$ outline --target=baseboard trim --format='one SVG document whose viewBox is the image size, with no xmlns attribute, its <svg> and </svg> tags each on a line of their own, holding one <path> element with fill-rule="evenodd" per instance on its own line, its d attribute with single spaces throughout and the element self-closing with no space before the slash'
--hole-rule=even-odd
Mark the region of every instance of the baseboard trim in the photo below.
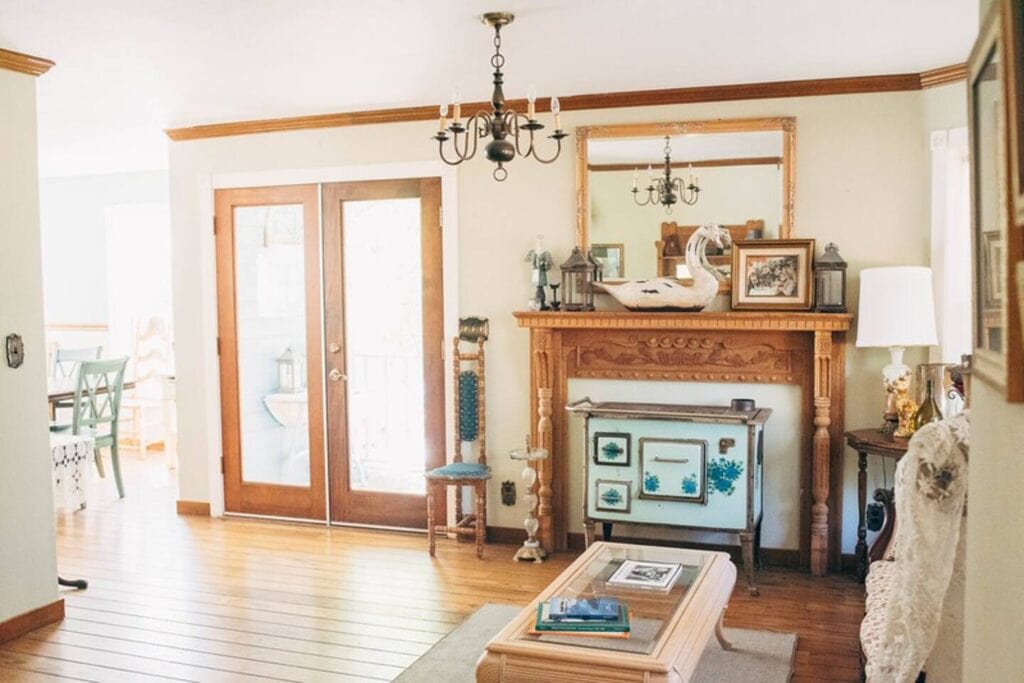
<svg viewBox="0 0 1024 683">
<path fill-rule="evenodd" d="M 63 597 L 58 600 L 7 620 L 0 623 L 0 643 L 10 641 L 38 628 L 63 620 L 65 615 L 65 606 Z"/>
<path fill-rule="evenodd" d="M 691 542 L 681 542 L 663 539 L 651 539 L 613 535 L 613 540 L 619 542 L 667 547 L 676 547 L 729 553 L 734 563 L 742 564 L 741 548 L 737 546 Z M 762 551 L 762 558 L 767 566 L 801 569 L 799 549 L 770 548 L 764 547 Z M 525 538 L 525 532 L 522 528 L 487 526 L 487 542 L 520 545 Z M 857 559 L 855 554 L 843 554 L 841 558 L 841 572 L 851 574 L 856 571 Z M 583 533 L 568 533 L 568 550 L 581 551 L 585 549 Z M 600 536 L 600 529 L 598 525 L 595 535 Z"/>
<path fill-rule="evenodd" d="M 176 510 L 178 515 L 210 516 L 210 502 L 178 500 L 176 503 Z"/>
</svg>

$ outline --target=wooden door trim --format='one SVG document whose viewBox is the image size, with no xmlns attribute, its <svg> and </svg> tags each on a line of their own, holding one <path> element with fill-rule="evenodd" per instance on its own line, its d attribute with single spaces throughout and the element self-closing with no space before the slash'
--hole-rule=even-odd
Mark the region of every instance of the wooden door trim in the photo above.
<svg viewBox="0 0 1024 683">
<path fill-rule="evenodd" d="M 217 270 L 218 328 L 218 351 L 220 358 L 221 418 L 225 511 L 320 520 L 326 519 L 326 480 L 324 467 L 323 402 L 323 362 L 321 349 L 320 236 L 319 187 L 314 184 L 274 187 L 225 189 L 215 191 L 215 235 Z M 310 467 L 310 487 L 248 482 L 242 480 L 239 401 L 234 236 L 234 211 L 235 207 L 278 205 L 283 204 L 303 204 L 307 378 Z"/>
<path fill-rule="evenodd" d="M 341 205 L 345 201 L 414 198 L 421 198 L 421 258 L 424 265 L 424 298 L 435 297 L 437 306 L 423 305 L 423 321 L 425 412 L 429 467 L 442 465 L 445 461 L 445 404 L 443 342 L 444 336 L 443 245 L 440 221 L 441 178 L 421 178 L 330 183 L 323 186 L 324 263 L 325 341 L 339 345 L 339 352 L 330 355 L 325 371 L 335 367 L 347 375 L 344 303 L 343 219 Z M 425 520 L 425 496 L 409 494 L 383 494 L 350 490 L 347 427 L 347 385 L 329 382 L 326 390 L 328 423 L 327 448 L 330 476 L 330 518 L 333 522 L 408 527 L 407 518 L 414 516 Z M 367 496 L 388 496 L 389 505 L 375 507 L 364 503 Z M 443 503 L 437 514 L 445 514 Z"/>
</svg>

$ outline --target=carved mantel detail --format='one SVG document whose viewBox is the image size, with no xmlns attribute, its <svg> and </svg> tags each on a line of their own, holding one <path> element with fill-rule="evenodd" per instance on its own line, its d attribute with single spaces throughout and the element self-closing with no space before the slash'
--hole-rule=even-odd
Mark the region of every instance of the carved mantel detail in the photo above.
<svg viewBox="0 0 1024 683">
<path fill-rule="evenodd" d="M 844 314 L 733 312 L 687 314 L 612 312 L 578 313 L 554 312 L 515 312 L 519 326 L 531 329 L 531 378 L 530 415 L 538 418 L 533 431 L 533 441 L 549 449 L 552 457 L 543 463 L 539 513 L 541 545 L 551 550 L 565 549 L 567 542 L 567 473 L 568 421 L 560 407 L 566 403 L 570 377 L 612 379 L 795 384 L 803 387 L 805 439 L 801 463 L 801 558 L 815 575 L 838 565 L 839 520 L 828 510 L 837 506 L 841 495 L 840 468 L 842 443 L 844 351 L 845 338 L 852 316 Z"/>
</svg>

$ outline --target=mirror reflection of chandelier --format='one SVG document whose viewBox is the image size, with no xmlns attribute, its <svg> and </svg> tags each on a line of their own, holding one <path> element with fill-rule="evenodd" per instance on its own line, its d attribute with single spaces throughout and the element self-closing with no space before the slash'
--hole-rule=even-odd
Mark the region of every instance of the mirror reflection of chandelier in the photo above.
<svg viewBox="0 0 1024 683">
<path fill-rule="evenodd" d="M 482 21 L 493 28 L 495 52 L 490 63 L 494 67 L 491 111 L 480 111 L 470 117 L 463 123 L 461 119 L 461 105 L 456 94 L 453 106 L 453 117 L 448 119 L 448 104 L 440 105 L 439 130 L 432 138 L 438 142 L 440 158 L 449 165 L 457 165 L 473 157 L 477 150 L 477 141 L 490 137 L 484 148 L 486 157 L 497 165 L 492 176 L 500 182 L 508 176 L 504 165 L 519 156 L 524 158 L 532 156 L 541 163 L 548 164 L 558 158 L 562 148 L 561 140 L 569 135 L 561 129 L 559 102 L 555 96 L 551 98 L 550 109 L 554 117 L 554 132 L 546 137 L 555 141 L 554 154 L 547 158 L 541 157 L 535 147 L 535 133 L 546 127 L 536 119 L 535 106 L 536 95 L 532 85 L 528 94 L 528 110 L 526 116 L 507 107 L 503 90 L 503 73 L 504 57 L 501 53 L 501 29 L 513 21 L 514 15 L 503 12 L 490 12 L 482 15 Z M 452 158 L 446 156 L 444 143 L 451 139 Z"/>
<path fill-rule="evenodd" d="M 689 166 L 688 177 L 685 181 L 682 177 L 672 177 L 672 170 L 670 137 L 666 135 L 664 153 L 664 177 L 655 178 L 652 167 L 648 165 L 648 185 L 645 189 L 646 195 L 641 202 L 638 181 L 639 171 L 635 170 L 634 174 L 632 191 L 635 202 L 641 206 L 656 204 L 663 205 L 667 214 L 671 214 L 673 205 L 680 202 L 687 205 L 694 205 L 698 200 L 700 191 L 699 184 L 699 176 L 694 176 L 692 165 Z"/>
</svg>

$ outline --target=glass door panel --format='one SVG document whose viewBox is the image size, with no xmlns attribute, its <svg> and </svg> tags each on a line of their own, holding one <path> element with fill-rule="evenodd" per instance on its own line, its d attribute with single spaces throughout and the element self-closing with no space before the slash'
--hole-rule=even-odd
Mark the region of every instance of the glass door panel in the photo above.
<svg viewBox="0 0 1024 683">
<path fill-rule="evenodd" d="M 318 519 L 325 518 L 325 496 L 323 431 L 319 223 L 318 186 L 289 187 L 224 190 L 216 192 L 216 234 L 218 267 L 219 349 L 221 368 L 223 465 L 227 511 Z"/>
<path fill-rule="evenodd" d="M 330 184 L 323 187 L 325 330 L 327 346 L 327 413 L 332 520 L 347 522 L 416 528 L 425 527 L 425 501 L 424 470 L 444 463 L 443 312 L 440 211 L 440 182 L 436 178 Z"/>
<path fill-rule="evenodd" d="M 303 250 L 303 205 L 235 207 L 234 212 L 235 289 L 242 481 L 301 486 L 309 486 L 308 392 L 304 375 L 294 370 L 305 365 L 306 331 Z"/>
<path fill-rule="evenodd" d="M 423 341 L 423 295 L 420 235 L 421 227 L 421 203 L 419 198 L 346 201 L 343 206 L 344 307 L 349 447 L 348 462 L 351 489 L 423 495 L 425 491 L 423 472 L 427 451 L 424 410 Z M 387 278 L 381 278 L 381 267 L 386 266 Z"/>
</svg>

